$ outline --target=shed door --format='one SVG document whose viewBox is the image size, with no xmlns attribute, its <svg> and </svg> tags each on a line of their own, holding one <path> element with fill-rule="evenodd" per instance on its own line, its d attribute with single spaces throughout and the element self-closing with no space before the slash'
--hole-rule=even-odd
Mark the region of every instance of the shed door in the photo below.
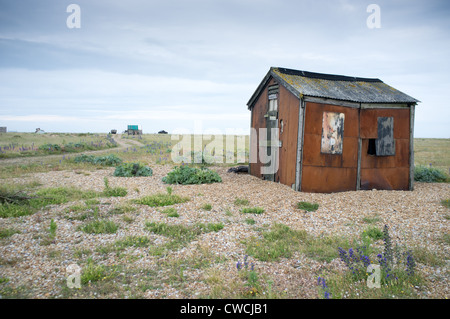
<svg viewBox="0 0 450 319">
<path fill-rule="evenodd" d="M 278 122 L 278 84 L 273 86 L 269 87 L 268 94 L 269 103 L 268 104 L 268 111 L 266 115 L 265 114 L 266 122 L 267 133 L 266 140 L 266 153 L 269 160 L 268 163 L 264 164 L 265 167 L 264 172 L 264 179 L 272 181 L 275 181 L 275 176 L 278 170 L 278 151 L 279 145 Z"/>
</svg>

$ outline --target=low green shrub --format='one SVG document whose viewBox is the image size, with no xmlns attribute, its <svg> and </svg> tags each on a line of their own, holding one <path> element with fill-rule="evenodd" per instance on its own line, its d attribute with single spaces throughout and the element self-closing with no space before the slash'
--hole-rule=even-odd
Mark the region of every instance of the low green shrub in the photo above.
<svg viewBox="0 0 450 319">
<path fill-rule="evenodd" d="M 167 176 L 163 177 L 162 181 L 167 184 L 181 184 L 185 185 L 190 184 L 203 184 L 208 183 L 223 182 L 220 176 L 218 173 L 207 168 L 202 168 L 190 167 L 186 165 L 175 167 L 172 171 L 167 174 Z"/>
<path fill-rule="evenodd" d="M 151 176 L 153 175 L 153 171 L 151 168 L 140 163 L 124 163 L 118 166 L 117 166 L 114 172 L 114 176 L 127 177 Z"/>
<path fill-rule="evenodd" d="M 414 179 L 415 181 L 432 183 L 433 182 L 444 182 L 448 180 L 448 176 L 445 173 L 438 169 L 433 167 L 429 167 L 421 165 L 415 167 L 414 172 Z"/>
<path fill-rule="evenodd" d="M 96 165 L 110 166 L 114 166 L 122 163 L 122 160 L 117 156 L 113 154 L 109 155 L 102 156 L 98 156 L 82 154 L 76 157 L 75 156 L 74 162 L 79 163 L 90 163 Z"/>
<path fill-rule="evenodd" d="M 373 239 L 375 241 L 383 238 L 383 231 L 378 228 L 379 227 L 374 226 L 373 227 L 369 227 L 365 230 L 363 231 L 362 236 L 362 237 L 366 237 L 366 236 Z"/>
<path fill-rule="evenodd" d="M 320 204 L 314 203 L 312 203 L 301 201 L 302 202 L 298 202 L 296 206 L 298 210 L 299 209 L 305 210 L 309 212 L 316 211 L 318 209 L 319 205 Z"/>
<path fill-rule="evenodd" d="M 37 148 L 40 150 L 45 151 L 61 151 L 61 146 L 59 144 L 55 144 L 47 143 L 45 144 L 41 145 Z"/>
</svg>

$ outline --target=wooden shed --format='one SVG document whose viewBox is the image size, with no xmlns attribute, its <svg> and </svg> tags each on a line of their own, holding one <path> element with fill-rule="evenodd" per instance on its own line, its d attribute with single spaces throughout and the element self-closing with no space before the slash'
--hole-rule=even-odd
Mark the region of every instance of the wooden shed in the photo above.
<svg viewBox="0 0 450 319">
<path fill-rule="evenodd" d="M 287 185 L 298 191 L 327 193 L 343 191 L 375 189 L 392 190 L 412 190 L 414 177 L 413 127 L 415 106 L 419 101 L 375 78 L 364 78 L 326 74 L 272 67 L 261 82 L 247 104 L 251 114 L 250 157 L 249 171 L 252 175 Z"/>
</svg>

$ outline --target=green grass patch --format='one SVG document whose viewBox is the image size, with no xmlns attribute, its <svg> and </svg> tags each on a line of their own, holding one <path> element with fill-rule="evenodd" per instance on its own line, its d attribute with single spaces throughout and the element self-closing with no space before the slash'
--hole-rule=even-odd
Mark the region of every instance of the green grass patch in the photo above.
<svg viewBox="0 0 450 319">
<path fill-rule="evenodd" d="M 210 211 L 212 209 L 212 205 L 208 203 L 206 203 L 201 206 L 201 207 L 203 210 Z"/>
<path fill-rule="evenodd" d="M 63 133 L 48 133 L 44 134 L 24 133 L 2 133 L 0 136 L 0 158 L 14 158 L 19 157 L 42 156 L 54 154 L 66 154 L 77 153 L 89 150 L 99 150 L 112 148 L 118 145 L 111 136 L 102 134 L 93 134 L 82 136 L 77 134 Z"/>
<path fill-rule="evenodd" d="M 381 219 L 378 214 L 375 214 L 371 216 L 366 216 L 362 218 L 363 222 L 367 223 L 368 224 L 373 224 L 378 222 L 382 220 Z"/>
<path fill-rule="evenodd" d="M 168 250 L 177 250 L 195 239 L 200 235 L 204 233 L 220 231 L 225 226 L 221 223 L 212 223 L 204 224 L 200 223 L 189 226 L 174 224 L 169 224 L 162 222 L 145 222 L 145 229 L 155 234 L 161 235 L 170 238 L 169 242 L 163 245 L 151 247 L 149 252 L 153 255 L 160 255 L 164 253 Z"/>
<path fill-rule="evenodd" d="M 238 206 L 244 206 L 249 205 L 249 201 L 246 199 L 235 198 L 237 199 L 234 202 L 235 205 Z"/>
<path fill-rule="evenodd" d="M 109 213 L 115 215 L 125 214 L 127 213 L 136 212 L 137 210 L 137 208 L 129 204 L 121 204 L 109 210 Z"/>
<path fill-rule="evenodd" d="M 122 197 L 126 196 L 128 192 L 126 188 L 120 187 L 111 187 L 110 188 L 108 179 L 105 176 L 104 181 L 105 187 L 103 192 L 103 196 L 110 197 Z"/>
<path fill-rule="evenodd" d="M 444 207 L 450 208 L 450 199 L 444 199 L 446 200 L 442 200 L 441 203 Z"/>
<path fill-rule="evenodd" d="M 168 206 L 189 201 L 189 198 L 180 196 L 175 194 L 172 194 L 171 192 L 166 194 L 164 193 L 159 193 L 152 195 L 146 196 L 139 199 L 133 200 L 133 202 L 137 204 L 146 205 L 152 207 L 157 207 Z"/>
<path fill-rule="evenodd" d="M 316 211 L 318 209 L 319 205 L 320 204 L 315 203 L 311 203 L 302 201 L 296 204 L 297 209 L 305 210 L 309 212 Z"/>
<path fill-rule="evenodd" d="M 263 208 L 259 207 L 246 207 L 241 209 L 241 212 L 245 214 L 260 214 L 264 213 L 265 210 Z"/>
<path fill-rule="evenodd" d="M 167 208 L 161 211 L 161 213 L 167 214 L 168 217 L 179 217 L 179 215 L 176 209 L 172 207 L 168 207 L 170 208 Z"/>
<path fill-rule="evenodd" d="M 86 233 L 91 234 L 109 234 L 116 233 L 116 232 L 119 227 L 119 226 L 112 221 L 99 219 L 101 220 L 96 220 L 92 221 L 80 226 L 79 227 L 78 229 Z"/>
<path fill-rule="evenodd" d="M 20 234 L 21 232 L 13 228 L 4 228 L 0 229 L 0 239 L 7 238 L 15 234 Z"/>
<path fill-rule="evenodd" d="M 118 240 L 117 240 L 112 244 L 101 246 L 96 249 L 96 251 L 103 254 L 107 254 L 112 252 L 119 253 L 126 249 L 126 248 L 133 247 L 146 247 L 150 246 L 150 239 L 146 236 L 127 236 L 123 238 Z"/>
<path fill-rule="evenodd" d="M 81 285 L 87 285 L 101 281 L 107 280 L 116 276 L 117 272 L 113 268 L 95 264 L 90 257 L 87 263 L 82 269 L 81 278 Z"/>
<path fill-rule="evenodd" d="M 49 205 L 58 205 L 77 200 L 86 200 L 98 197 L 101 193 L 90 191 L 83 191 L 73 187 L 57 187 L 55 188 L 45 188 L 32 192 L 27 191 L 15 192 L 0 190 L 0 195 L 3 199 L 0 203 L 0 217 L 4 218 L 25 216 L 33 214 L 37 211 Z"/>
<path fill-rule="evenodd" d="M 375 226 L 371 226 L 364 230 L 361 236 L 362 237 L 366 237 L 366 236 L 374 240 L 375 241 L 379 240 L 383 238 L 383 231 L 379 229 L 379 228 Z"/>
<path fill-rule="evenodd" d="M 292 256 L 293 252 L 299 249 L 302 243 L 307 237 L 306 231 L 299 231 L 290 229 L 288 226 L 281 224 L 274 224 L 269 231 L 262 232 L 262 238 L 253 237 L 248 240 L 244 241 L 246 248 L 246 253 L 251 256 L 252 256 L 261 261 L 277 261 L 281 258 L 289 258 Z"/>
<path fill-rule="evenodd" d="M 248 218 L 246 220 L 245 218 L 245 223 L 249 225 L 254 225 L 256 222 L 254 219 Z"/>
</svg>

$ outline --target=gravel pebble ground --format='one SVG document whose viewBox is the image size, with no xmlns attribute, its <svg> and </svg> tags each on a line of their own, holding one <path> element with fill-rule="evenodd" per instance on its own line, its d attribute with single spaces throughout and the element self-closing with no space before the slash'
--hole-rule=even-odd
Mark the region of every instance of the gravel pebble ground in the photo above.
<svg viewBox="0 0 450 319">
<path fill-rule="evenodd" d="M 193 298 L 208 295 L 211 288 L 205 277 L 233 272 L 237 261 L 243 258 L 246 250 L 241 240 L 260 235 L 255 227 L 267 227 L 275 223 L 282 223 L 294 229 L 305 230 L 312 235 L 340 235 L 349 238 L 358 236 L 368 225 L 362 218 L 378 216 L 379 221 L 375 224 L 381 227 L 385 224 L 390 225 L 390 233 L 394 241 L 412 247 L 423 247 L 449 255 L 449 246 L 441 238 L 449 233 L 449 209 L 441 205 L 441 200 L 450 198 L 450 183 L 415 183 L 415 191 L 357 191 L 328 194 L 307 193 L 297 192 L 284 185 L 262 180 L 246 174 L 227 173 L 227 167 L 213 167 L 222 177 L 223 183 L 196 185 L 172 185 L 173 193 L 189 197 L 191 201 L 175 205 L 180 216 L 174 219 L 160 213 L 161 209 L 138 205 L 130 223 L 117 215 L 110 217 L 121 226 L 115 234 L 92 235 L 76 230 L 81 221 L 64 218 L 62 212 L 75 203 L 65 204 L 44 209 L 33 215 L 16 218 L 0 218 L 0 229 L 13 228 L 21 232 L 0 240 L 0 277 L 9 279 L 8 284 L 14 287 L 26 286 L 32 298 L 61 298 L 61 281 L 66 278 L 66 266 L 77 262 L 73 251 L 80 249 L 95 251 L 96 247 L 108 244 L 128 235 L 148 236 L 154 243 L 164 242 L 163 237 L 145 231 L 145 221 L 162 221 L 178 224 L 191 225 L 195 223 L 224 223 L 225 227 L 220 231 L 203 234 L 184 248 L 172 253 L 171 257 L 193 258 L 198 251 L 206 248 L 218 256 L 226 257 L 227 262 L 214 264 L 213 268 L 185 270 L 184 276 L 189 278 L 183 290 L 166 284 L 156 289 L 148 289 L 143 296 L 147 298 Z M 102 191 L 104 187 L 104 177 L 108 177 L 111 187 L 120 186 L 128 189 L 127 197 L 101 198 L 99 208 L 103 211 L 134 198 L 165 191 L 167 186 L 160 180 L 173 168 L 168 165 L 153 166 L 153 176 L 134 178 L 114 177 L 112 168 L 86 172 L 74 171 L 55 171 L 27 175 L 20 178 L 12 178 L 5 181 L 11 183 L 22 183 L 37 181 L 44 187 L 74 186 L 81 189 Z M 296 253 L 293 258 L 272 262 L 251 261 L 256 263 L 259 271 L 273 278 L 275 289 L 284 290 L 292 298 L 317 298 L 316 273 L 322 267 L 343 267 L 337 258 L 327 265 Z M 434 283 L 425 294 L 425 298 L 448 298 L 448 264 L 437 269 L 418 264 L 419 269 Z M 156 257 L 146 253 L 147 248 L 128 248 L 127 254 L 135 257 L 132 266 L 138 269 L 148 268 L 156 262 Z M 234 203 L 236 198 L 247 199 L 250 206 L 260 206 L 266 210 L 263 214 L 252 216 L 256 223 L 252 226 L 244 222 L 246 217 Z M 48 245 L 42 245 L 40 235 L 47 229 L 52 218 L 58 226 L 55 242 Z M 319 203 L 319 209 L 314 212 L 307 212 L 295 208 L 295 204 L 300 201 Z M 106 265 L 112 265 L 118 262 L 113 252 L 101 261 Z M 222 279 L 225 286 L 233 286 L 233 275 Z M 210 203 L 213 208 L 209 212 L 201 208 L 204 203 Z"/>
</svg>

